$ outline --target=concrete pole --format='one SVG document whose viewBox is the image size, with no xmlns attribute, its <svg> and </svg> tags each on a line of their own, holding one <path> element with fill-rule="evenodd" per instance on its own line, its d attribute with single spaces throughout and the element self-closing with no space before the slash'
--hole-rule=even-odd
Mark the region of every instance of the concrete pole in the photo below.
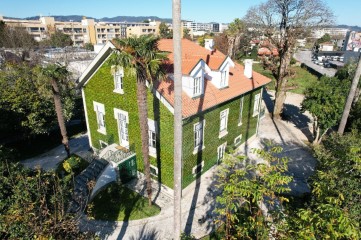
<svg viewBox="0 0 361 240">
<path fill-rule="evenodd" d="M 181 0 L 173 0 L 173 42 L 174 64 L 174 217 L 174 236 L 173 240 L 179 240 L 181 233 L 181 210 L 182 180 L 182 74 L 181 70 L 182 56 L 181 52 L 182 48 L 181 39 Z"/>
</svg>

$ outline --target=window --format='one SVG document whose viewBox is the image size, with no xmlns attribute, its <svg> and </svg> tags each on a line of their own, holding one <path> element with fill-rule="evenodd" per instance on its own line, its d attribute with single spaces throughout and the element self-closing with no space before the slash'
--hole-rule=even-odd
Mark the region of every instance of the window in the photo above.
<svg viewBox="0 0 361 240">
<path fill-rule="evenodd" d="M 239 146 L 241 142 L 242 138 L 242 134 L 238 136 L 234 139 L 234 144 L 235 146 Z"/>
<path fill-rule="evenodd" d="M 194 125 L 194 154 L 199 151 L 203 149 L 204 147 L 203 143 L 204 137 L 204 120 L 203 122 L 199 122 L 195 124 Z"/>
<path fill-rule="evenodd" d="M 255 95 L 254 101 L 253 116 L 254 116 L 258 115 L 259 111 L 260 97 L 260 93 L 259 93 Z"/>
<path fill-rule="evenodd" d="M 217 162 L 218 164 L 222 162 L 220 161 L 222 161 L 224 157 L 225 151 L 227 144 L 227 142 L 223 143 L 225 144 L 220 145 L 217 149 Z"/>
<path fill-rule="evenodd" d="M 119 140 L 120 145 L 126 148 L 129 148 L 129 143 L 128 126 L 129 122 L 128 113 L 119 109 L 114 109 L 114 116 L 117 121 L 118 128 L 118 132 Z"/>
<path fill-rule="evenodd" d="M 103 104 L 99 103 L 98 103 L 94 101 L 93 103 L 94 107 L 94 111 L 96 112 L 97 123 L 98 127 L 98 131 L 104 134 L 106 134 L 105 119 L 105 109 Z"/>
<path fill-rule="evenodd" d="M 193 166 L 192 173 L 194 176 L 194 177 L 201 173 L 203 169 L 204 165 L 204 161 L 201 162 L 201 163 L 194 167 Z"/>
<path fill-rule="evenodd" d="M 193 92 L 193 96 L 197 96 L 201 94 L 202 92 L 202 77 L 197 77 L 195 78 L 194 79 L 194 85 Z"/>
<path fill-rule="evenodd" d="M 153 176 L 157 177 L 158 175 L 158 168 L 152 165 L 150 165 L 150 174 Z"/>
<path fill-rule="evenodd" d="M 100 148 L 102 149 L 108 146 L 108 143 L 105 142 L 101 140 L 99 140 Z"/>
<path fill-rule="evenodd" d="M 242 124 L 242 119 L 243 105 L 244 97 L 241 97 L 240 102 L 240 111 L 238 125 L 239 126 L 243 125 Z"/>
<path fill-rule="evenodd" d="M 222 88 L 227 86 L 226 83 L 227 71 L 221 71 L 221 76 L 220 87 Z"/>
<path fill-rule="evenodd" d="M 227 130 L 228 120 L 228 115 L 229 109 L 227 109 L 222 111 L 221 110 L 220 117 L 220 136 L 218 137 L 222 137 L 226 135 L 227 134 L 228 134 Z"/>
<path fill-rule="evenodd" d="M 124 93 L 123 88 L 123 69 L 121 68 L 117 70 L 114 75 L 114 85 L 115 87 L 114 92 L 120 93 L 122 94 Z"/>
<path fill-rule="evenodd" d="M 153 157 L 157 157 L 156 141 L 157 135 L 157 128 L 156 121 L 152 120 L 153 119 L 148 119 L 148 139 L 149 151 L 149 155 Z"/>
</svg>

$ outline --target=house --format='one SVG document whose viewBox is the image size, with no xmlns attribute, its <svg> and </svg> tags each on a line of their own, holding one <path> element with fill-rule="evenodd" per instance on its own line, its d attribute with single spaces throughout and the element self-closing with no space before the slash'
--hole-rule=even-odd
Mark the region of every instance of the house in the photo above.
<svg viewBox="0 0 361 240">
<path fill-rule="evenodd" d="M 226 147 L 237 147 L 256 135 L 259 121 L 261 100 L 263 86 L 270 82 L 269 78 L 252 71 L 252 64 L 250 60 L 246 61 L 245 67 L 235 62 L 217 50 L 208 50 L 188 40 L 182 39 L 182 71 L 183 91 L 182 95 L 183 105 L 182 111 L 183 123 L 183 155 L 182 188 L 186 187 L 201 174 L 222 161 Z M 137 170 L 142 171 L 143 167 L 138 113 L 136 95 L 136 82 L 126 69 L 121 68 L 114 72 L 108 58 L 113 54 L 114 45 L 109 41 L 85 71 L 79 79 L 79 87 L 82 92 L 90 145 L 95 150 L 106 148 L 112 153 L 110 159 L 116 162 L 121 162 L 133 152 L 136 157 Z M 173 185 L 174 101 L 173 66 L 173 39 L 161 39 L 158 46 L 160 50 L 170 52 L 164 66 L 168 73 L 168 79 L 149 85 L 148 100 L 149 150 L 152 177 L 172 189 Z"/>
</svg>

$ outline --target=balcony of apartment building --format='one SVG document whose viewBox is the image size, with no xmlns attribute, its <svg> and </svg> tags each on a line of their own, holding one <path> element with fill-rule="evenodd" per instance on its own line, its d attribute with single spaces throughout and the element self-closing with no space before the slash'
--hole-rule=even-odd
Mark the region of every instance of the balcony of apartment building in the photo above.
<svg viewBox="0 0 361 240">
<path fill-rule="evenodd" d="M 81 28 L 75 28 L 73 29 L 74 33 L 78 33 L 82 34 L 83 33 L 83 29 Z"/>
<path fill-rule="evenodd" d="M 28 31 L 31 33 L 35 33 L 40 32 L 40 28 L 38 27 L 32 27 L 28 28 Z"/>
</svg>

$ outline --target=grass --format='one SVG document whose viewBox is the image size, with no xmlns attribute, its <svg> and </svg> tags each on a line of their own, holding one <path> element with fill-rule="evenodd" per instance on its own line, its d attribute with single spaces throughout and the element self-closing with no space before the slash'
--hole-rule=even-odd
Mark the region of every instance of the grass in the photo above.
<svg viewBox="0 0 361 240">
<path fill-rule="evenodd" d="M 301 66 L 291 66 L 291 69 L 295 71 L 295 77 L 293 78 L 288 79 L 288 84 L 286 85 L 290 87 L 294 86 L 295 88 L 288 91 L 291 92 L 300 94 L 304 94 L 304 91 L 309 87 L 313 86 L 316 81 L 318 80 L 317 76 L 314 75 L 305 69 L 300 67 Z M 269 89 L 274 90 L 275 88 L 275 79 L 269 70 L 264 70 L 261 64 L 253 64 L 253 70 L 272 79 L 272 81 L 268 86 Z"/>
<path fill-rule="evenodd" d="M 91 207 L 92 207 L 90 215 L 96 219 L 114 221 L 124 221 L 140 219 L 150 217 L 156 215 L 160 213 L 160 208 L 154 204 L 151 206 L 148 205 L 148 200 L 137 193 L 132 191 L 129 189 L 116 183 L 111 183 L 107 188 L 102 191 L 97 195 L 95 197 L 91 203 Z"/>
</svg>

